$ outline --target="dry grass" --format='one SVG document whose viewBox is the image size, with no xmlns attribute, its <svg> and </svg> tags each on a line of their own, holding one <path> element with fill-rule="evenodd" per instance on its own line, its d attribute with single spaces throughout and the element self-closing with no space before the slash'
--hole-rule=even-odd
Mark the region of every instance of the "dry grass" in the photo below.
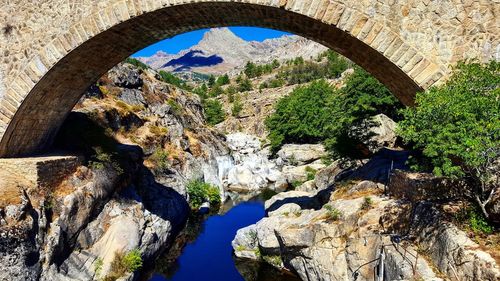
<svg viewBox="0 0 500 281">
<path fill-rule="evenodd" d="M 184 133 L 187 136 L 189 144 L 189 148 L 193 156 L 197 157 L 202 156 L 206 157 L 206 156 L 203 151 L 199 140 L 198 141 L 198 136 L 194 133 L 188 130 L 185 130 Z"/>
</svg>

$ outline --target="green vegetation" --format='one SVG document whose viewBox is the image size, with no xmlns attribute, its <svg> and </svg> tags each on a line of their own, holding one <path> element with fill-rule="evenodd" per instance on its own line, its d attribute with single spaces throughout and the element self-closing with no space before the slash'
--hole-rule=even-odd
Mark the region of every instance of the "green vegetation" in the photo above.
<svg viewBox="0 0 500 281">
<path fill-rule="evenodd" d="M 94 262 L 94 267 L 95 277 L 100 278 L 100 276 L 102 272 L 103 263 L 103 259 L 99 257 Z"/>
<path fill-rule="evenodd" d="M 149 127 L 148 126 L 150 132 L 157 137 L 161 137 L 166 135 L 168 133 L 168 129 L 166 127 L 150 124 Z"/>
<path fill-rule="evenodd" d="M 189 90 L 191 90 L 191 88 L 187 85 L 185 81 L 171 73 L 161 70 L 158 72 L 159 78 L 160 80 L 166 83 L 174 85 L 182 89 Z"/>
<path fill-rule="evenodd" d="M 459 63 L 447 83 L 438 87 L 434 87 L 423 93 L 418 93 L 416 97 L 416 107 L 405 108 L 402 112 L 405 119 L 399 123 L 399 133 L 405 141 L 417 148 L 422 150 L 424 155 L 432 165 L 434 174 L 441 176 L 446 176 L 456 179 L 465 179 L 470 184 L 466 194 L 478 204 L 484 216 L 488 219 L 488 214 L 485 205 L 491 200 L 496 183 L 492 180 L 496 172 L 494 163 L 500 156 L 500 62 L 493 61 L 487 64 L 471 63 Z"/>
<path fill-rule="evenodd" d="M 198 209 L 203 203 L 208 201 L 212 206 L 216 206 L 220 205 L 221 201 L 219 190 L 217 187 L 199 180 L 192 180 L 187 185 L 187 190 L 189 197 L 189 202 L 192 209 Z"/>
<path fill-rule="evenodd" d="M 308 165 L 305 169 L 307 178 L 307 181 L 314 180 L 315 176 L 317 172 L 317 170 L 309 166 Z"/>
<path fill-rule="evenodd" d="M 247 91 L 251 91 L 253 88 L 251 81 L 247 78 L 242 78 L 238 83 L 238 91 L 243 92 Z"/>
<path fill-rule="evenodd" d="M 238 117 L 241 112 L 243 108 L 243 102 L 242 104 L 240 95 L 236 95 L 234 99 L 234 102 L 231 110 L 232 116 L 237 117 Z"/>
<path fill-rule="evenodd" d="M 494 232 L 494 227 L 488 223 L 486 218 L 481 211 L 476 205 L 468 205 L 470 206 L 461 208 L 458 212 L 454 214 L 454 220 L 456 224 L 461 225 L 466 229 L 473 232 L 477 235 L 486 235 L 490 234 Z"/>
<path fill-rule="evenodd" d="M 330 205 L 324 205 L 323 208 L 327 210 L 327 212 L 326 214 L 328 219 L 332 221 L 336 221 L 340 220 L 342 216 L 342 212 L 339 210 Z"/>
<path fill-rule="evenodd" d="M 362 210 L 366 210 L 370 209 L 373 205 L 373 201 L 372 198 L 367 196 L 368 197 L 364 197 L 364 199 L 363 203 L 361 207 Z"/>
<path fill-rule="evenodd" d="M 284 67 L 278 74 L 277 78 L 286 80 L 289 85 L 305 83 L 319 79 L 326 78 L 338 78 L 349 66 L 349 62 L 344 58 L 329 49 L 318 57 L 318 62 L 312 62 L 308 61 L 306 62 L 300 57 L 293 60 L 289 67 Z M 321 62 L 325 56 L 327 58 L 326 62 Z"/>
<path fill-rule="evenodd" d="M 338 157 L 358 158 L 364 156 L 356 154 L 356 146 L 366 138 L 366 128 L 361 128 L 358 132 L 352 130 L 354 126 L 359 126 L 362 122 L 379 113 L 383 113 L 392 118 L 398 118 L 396 110 L 402 106 L 387 89 L 379 82 L 362 69 L 356 67 L 354 73 L 347 78 L 345 87 L 336 90 L 323 80 L 314 81 L 310 85 L 297 87 L 290 95 L 279 100 L 275 106 L 275 113 L 268 117 L 265 123 L 270 132 L 269 137 L 271 143 L 272 151 L 276 152 L 284 143 L 311 143 L 324 142 L 333 156 Z M 365 122 L 365 127 L 374 125 L 373 122 Z"/>
<path fill-rule="evenodd" d="M 298 180 L 294 180 L 289 184 L 291 185 L 291 189 L 294 190 L 298 187 L 300 186 L 305 182 L 303 181 Z"/>
<path fill-rule="evenodd" d="M 157 148 L 149 158 L 149 159 L 154 166 L 154 171 L 157 172 L 163 172 L 167 170 L 169 166 L 169 157 L 168 152 L 160 148 Z"/>
<path fill-rule="evenodd" d="M 206 120 L 209 125 L 215 125 L 225 120 L 225 114 L 223 110 L 222 105 L 218 100 L 212 99 L 208 99 L 204 101 L 203 102 L 203 106 Z"/>
<path fill-rule="evenodd" d="M 130 272 L 134 272 L 142 267 L 143 263 L 140 251 L 137 248 L 127 253 L 121 252 L 115 253 L 115 257 L 111 264 L 111 269 L 107 276 L 103 278 L 103 281 L 114 281 L 125 275 L 125 274 Z"/>
<path fill-rule="evenodd" d="M 203 100 L 208 98 L 208 88 L 206 84 L 202 84 L 202 85 L 194 89 L 193 92 L 194 93 L 196 94 Z"/>
<path fill-rule="evenodd" d="M 167 103 L 170 107 L 173 112 L 174 113 L 178 115 L 179 114 L 182 112 L 182 108 L 180 104 L 176 101 L 173 99 L 169 99 L 168 98 Z"/>
<path fill-rule="evenodd" d="M 223 94 L 224 92 L 224 91 L 220 85 L 216 84 L 210 89 L 209 94 L 209 96 L 212 97 L 216 97 Z"/>
<path fill-rule="evenodd" d="M 270 116 L 264 121 L 269 130 L 269 137 L 273 152 L 277 152 L 282 145 L 286 143 L 313 143 L 321 141 L 325 139 L 325 125 L 331 121 L 330 111 L 328 105 L 328 100 L 333 94 L 333 90 L 323 79 L 310 84 L 309 86 L 301 86 L 295 89 L 291 94 L 280 99 L 275 106 L 275 113 Z"/>
<path fill-rule="evenodd" d="M 266 256 L 262 256 L 263 260 L 272 265 L 278 268 L 281 268 L 283 263 L 280 255 L 275 255 L 271 256 L 265 255 Z"/>
<path fill-rule="evenodd" d="M 214 86 L 215 84 L 215 77 L 214 75 L 210 75 L 208 79 L 208 85 L 210 88 Z"/>
<path fill-rule="evenodd" d="M 142 62 L 134 58 L 130 57 L 124 60 L 126 61 L 123 62 L 131 64 L 142 70 L 150 69 L 149 68 L 149 66 Z"/>
<path fill-rule="evenodd" d="M 279 62 L 272 62 L 274 63 L 257 65 L 255 63 L 251 62 L 247 62 L 243 71 L 248 78 L 253 78 L 262 76 L 263 74 L 267 74 L 271 73 L 273 69 L 277 67 L 276 65 L 280 66 L 279 65 Z"/>
<path fill-rule="evenodd" d="M 217 83 L 215 84 L 220 86 L 229 84 L 230 82 L 229 76 L 226 74 L 224 75 L 223 75 L 217 78 L 216 82 Z"/>
</svg>

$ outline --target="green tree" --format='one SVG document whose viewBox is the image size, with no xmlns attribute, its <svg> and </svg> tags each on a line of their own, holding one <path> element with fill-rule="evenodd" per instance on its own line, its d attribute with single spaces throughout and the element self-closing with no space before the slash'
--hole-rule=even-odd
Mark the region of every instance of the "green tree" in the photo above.
<svg viewBox="0 0 500 281">
<path fill-rule="evenodd" d="M 437 175 L 442 175 L 458 179 L 467 179 L 472 182 L 472 187 L 465 192 L 479 205 L 484 215 L 488 218 L 489 216 L 485 207 L 491 200 L 498 184 L 499 173 L 494 163 L 500 156 L 500 62 L 493 61 L 487 64 L 482 64 L 475 62 L 468 63 L 460 62 L 454 70 L 453 74 L 445 85 L 434 87 L 425 92 L 417 94 L 415 102 L 417 106 L 403 109 L 404 120 L 399 123 L 399 133 L 404 140 L 423 150 L 424 156 L 428 157 L 434 167 L 433 172 Z"/>
<path fill-rule="evenodd" d="M 224 93 L 224 91 L 220 85 L 216 84 L 210 89 L 209 94 L 209 96 L 212 97 L 216 97 Z"/>
<path fill-rule="evenodd" d="M 354 72 L 346 79 L 345 86 L 339 89 L 329 102 L 330 116 L 332 122 L 328 123 L 325 129 L 326 136 L 325 143 L 327 149 L 331 152 L 332 156 L 344 158 L 354 158 L 367 157 L 357 148 L 359 144 L 365 143 L 370 136 L 366 133 L 370 127 L 378 124 L 369 121 L 372 116 L 382 113 L 388 116 L 394 120 L 399 120 L 398 109 L 402 108 L 401 104 L 387 88 L 376 79 L 364 70 L 356 66 Z M 357 127 L 359 130 L 352 130 Z"/>
<path fill-rule="evenodd" d="M 185 81 L 171 73 L 161 70 L 158 73 L 159 79 L 163 81 L 164 82 L 171 84 L 183 89 L 189 89 L 185 82 Z"/>
<path fill-rule="evenodd" d="M 248 61 L 245 66 L 244 71 L 245 75 L 249 78 L 253 78 L 257 76 L 257 66 L 252 62 Z"/>
<path fill-rule="evenodd" d="M 216 82 L 216 84 L 220 86 L 229 84 L 230 83 L 230 79 L 228 75 L 226 74 L 223 75 L 219 77 L 218 78 Z"/>
<path fill-rule="evenodd" d="M 243 78 L 238 85 L 238 90 L 241 92 L 248 91 L 252 90 L 253 87 L 251 81 L 247 78 Z"/>
<path fill-rule="evenodd" d="M 208 81 L 208 85 L 210 88 L 214 86 L 215 84 L 215 77 L 214 75 L 210 75 Z"/>
<path fill-rule="evenodd" d="M 344 71 L 348 68 L 348 64 L 346 60 L 337 53 L 333 51 L 329 50 L 327 52 L 328 65 L 327 63 L 329 77 L 334 78 L 339 78 Z"/>
<path fill-rule="evenodd" d="M 193 92 L 199 96 L 203 100 L 207 98 L 208 98 L 208 89 L 206 85 L 207 84 L 202 84 L 202 85 L 194 89 Z"/>
<path fill-rule="evenodd" d="M 278 69 L 276 68 L 280 67 L 280 64 L 278 60 L 276 59 L 275 58 L 272 62 L 272 64 L 271 64 L 273 69 Z"/>
<path fill-rule="evenodd" d="M 205 118 L 208 124 L 213 125 L 215 125 L 225 120 L 225 116 L 222 105 L 218 100 L 214 99 L 206 99 L 203 103 L 204 110 L 205 114 Z"/>
<path fill-rule="evenodd" d="M 322 141 L 325 137 L 324 130 L 325 126 L 331 119 L 328 106 L 328 101 L 334 92 L 333 88 L 329 86 L 327 82 L 323 80 L 319 80 L 311 83 L 309 86 L 298 87 L 289 95 L 280 99 L 275 106 L 275 112 L 266 119 L 265 123 L 269 130 L 269 138 L 271 143 L 271 147 L 274 153 L 285 143 L 312 143 Z"/>
<path fill-rule="evenodd" d="M 243 108 L 243 102 L 242 104 L 240 95 L 236 95 L 234 101 L 232 108 L 232 116 L 237 117 L 238 117 L 241 112 Z"/>
</svg>

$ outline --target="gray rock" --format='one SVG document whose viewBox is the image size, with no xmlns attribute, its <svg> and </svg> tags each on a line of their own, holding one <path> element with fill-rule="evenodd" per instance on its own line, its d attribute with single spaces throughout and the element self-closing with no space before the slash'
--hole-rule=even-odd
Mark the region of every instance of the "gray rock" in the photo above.
<svg viewBox="0 0 500 281">
<path fill-rule="evenodd" d="M 383 114 L 379 114 L 375 116 L 368 120 L 365 120 L 358 126 L 353 127 L 350 132 L 350 135 L 359 139 L 363 142 L 371 153 L 375 153 L 379 151 L 382 147 L 394 148 L 397 136 L 395 130 L 397 124 L 390 118 Z"/>
<path fill-rule="evenodd" d="M 141 90 L 136 89 L 132 89 L 124 88 L 118 96 L 119 99 L 126 103 L 130 105 L 142 105 L 146 104 L 146 102 L 143 95 Z"/>
<path fill-rule="evenodd" d="M 143 80 L 140 74 L 141 74 L 140 70 L 129 64 L 119 64 L 113 68 L 108 72 L 108 76 L 114 84 L 119 87 L 128 88 L 132 89 L 133 88 L 140 88 L 143 84 Z"/>
<path fill-rule="evenodd" d="M 257 254 L 258 250 L 258 246 L 256 225 L 254 224 L 238 230 L 234 239 L 231 244 L 234 250 L 235 255 L 240 258 L 244 258 L 256 260 L 261 259 Z"/>
<path fill-rule="evenodd" d="M 314 183 L 318 190 L 323 190 L 331 186 L 332 186 L 335 181 L 337 176 L 345 170 L 343 169 L 342 169 L 339 161 L 336 161 L 324 168 L 319 171 L 318 172 L 315 177 L 314 182 Z"/>
<path fill-rule="evenodd" d="M 320 159 L 327 155 L 324 148 L 323 144 L 286 144 L 276 153 L 282 163 L 286 165 L 292 165 L 294 166 L 308 164 Z"/>
</svg>

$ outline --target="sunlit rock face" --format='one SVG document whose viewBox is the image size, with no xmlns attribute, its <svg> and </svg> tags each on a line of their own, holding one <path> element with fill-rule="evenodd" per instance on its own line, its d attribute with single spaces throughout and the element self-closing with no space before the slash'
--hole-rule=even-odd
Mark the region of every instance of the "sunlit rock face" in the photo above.
<svg viewBox="0 0 500 281">
<path fill-rule="evenodd" d="M 263 42 L 253 41 L 246 41 L 237 36 L 227 28 L 213 28 L 206 32 L 199 43 L 176 54 L 170 54 L 160 51 L 149 57 L 139 57 L 140 60 L 158 70 L 162 70 L 180 72 L 194 72 L 219 75 L 227 73 L 234 74 L 242 69 L 249 60 L 258 63 L 269 63 L 276 59 L 281 62 L 301 56 L 305 58 L 315 57 L 327 48 L 313 41 L 294 35 L 285 36 L 278 38 L 264 40 Z"/>
</svg>

